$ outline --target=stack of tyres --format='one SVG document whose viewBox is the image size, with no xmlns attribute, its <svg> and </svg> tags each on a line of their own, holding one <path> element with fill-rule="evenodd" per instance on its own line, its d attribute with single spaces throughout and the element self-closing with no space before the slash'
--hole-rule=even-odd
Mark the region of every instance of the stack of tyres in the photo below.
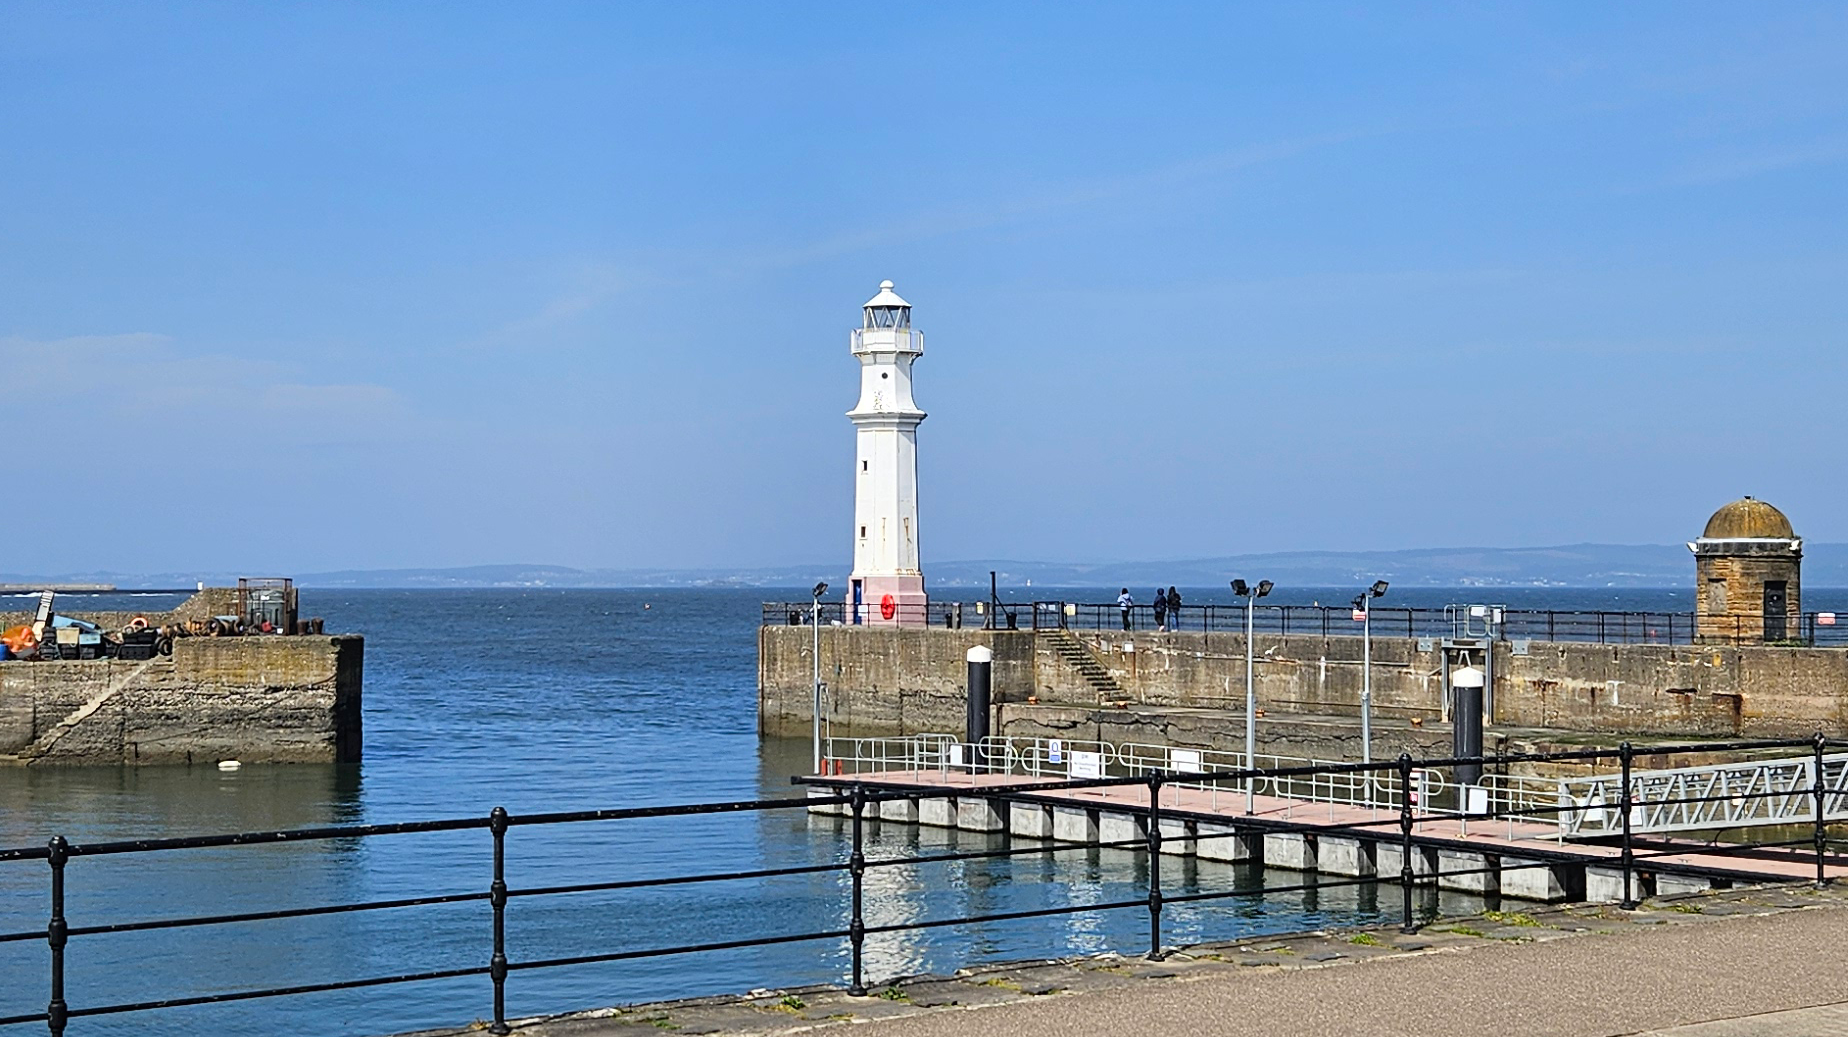
<svg viewBox="0 0 1848 1037">
<path fill-rule="evenodd" d="M 116 651 L 116 657 L 125 660 L 147 660 L 153 658 L 157 652 L 162 637 L 157 630 L 149 629 L 124 631 L 122 640 Z"/>
</svg>

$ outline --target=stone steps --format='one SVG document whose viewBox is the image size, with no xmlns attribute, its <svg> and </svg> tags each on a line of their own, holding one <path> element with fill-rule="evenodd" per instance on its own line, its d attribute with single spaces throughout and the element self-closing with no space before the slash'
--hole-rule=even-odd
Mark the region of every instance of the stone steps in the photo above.
<svg viewBox="0 0 1848 1037">
<path fill-rule="evenodd" d="M 1066 630 L 1042 631 L 1039 636 L 1046 638 L 1048 646 L 1063 663 L 1079 674 L 1100 702 L 1124 701 L 1128 697 L 1122 688 L 1085 645 Z"/>
</svg>

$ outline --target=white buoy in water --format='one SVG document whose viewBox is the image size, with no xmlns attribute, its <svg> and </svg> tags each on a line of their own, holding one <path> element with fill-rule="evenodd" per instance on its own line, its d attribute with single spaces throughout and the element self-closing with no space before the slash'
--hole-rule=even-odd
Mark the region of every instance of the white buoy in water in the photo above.
<svg viewBox="0 0 1848 1037">
<path fill-rule="evenodd" d="M 218 769 L 222 771 L 235 771 L 241 769 L 241 762 L 234 759 L 232 760 L 221 760 L 217 765 Z"/>
</svg>

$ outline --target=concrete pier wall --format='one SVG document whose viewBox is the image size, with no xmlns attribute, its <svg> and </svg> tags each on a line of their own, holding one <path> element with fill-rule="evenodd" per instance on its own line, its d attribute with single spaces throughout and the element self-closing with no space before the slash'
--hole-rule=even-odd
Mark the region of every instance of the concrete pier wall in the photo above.
<svg viewBox="0 0 1848 1037">
<path fill-rule="evenodd" d="M 0 756 L 26 764 L 131 764 L 241 762 L 353 762 L 361 758 L 363 638 L 352 636 L 189 638 L 176 640 L 173 655 L 145 661 L 100 660 L 0 663 Z"/>
<path fill-rule="evenodd" d="M 356 636 L 175 637 L 171 656 L 139 661 L 109 659 L 0 662 L 0 763 L 109 765 L 217 762 L 356 762 L 362 751 L 363 638 Z M 237 612 L 235 588 L 205 588 L 168 612 L 59 612 L 117 631 L 139 616 L 157 627 Z M 0 613 L 0 627 L 30 623 L 31 612 Z"/>
<path fill-rule="evenodd" d="M 867 734 L 962 733 L 965 719 L 966 649 L 981 644 L 994 651 L 992 678 L 996 699 L 1025 698 L 1033 689 L 1033 633 L 1027 632 L 843 626 L 821 628 L 821 678 L 827 685 L 828 713 L 838 729 Z M 810 729 L 812 704 L 812 633 L 809 627 L 765 626 L 759 632 L 759 732 L 774 735 L 806 734 Z"/>
<path fill-rule="evenodd" d="M 978 642 L 995 649 L 996 733 L 1031 733 L 1035 725 L 1070 735 L 1073 725 L 1095 724 L 1102 740 L 1218 743 L 1222 740 L 1103 731 L 1141 723 L 1136 707 L 1162 707 L 1160 726 L 1222 730 L 1227 712 L 1243 713 L 1244 650 L 1242 634 L 1073 632 L 1130 705 L 1118 723 L 1099 711 L 1100 689 L 1058 654 L 1051 635 L 1001 631 L 830 627 L 822 630 L 821 663 L 836 728 L 859 734 L 957 733 L 963 725 L 963 651 Z M 1589 735 L 1628 734 L 1679 737 L 1795 737 L 1848 731 L 1848 649 L 1623 645 L 1539 641 L 1496 645 L 1494 663 L 1495 724 Z M 1255 680 L 1267 727 L 1283 731 L 1295 718 L 1354 717 L 1360 708 L 1362 641 L 1357 637 L 1259 634 L 1255 639 Z M 1441 648 L 1416 638 L 1373 638 L 1373 702 L 1389 745 L 1396 731 L 1408 752 L 1448 741 L 1435 725 L 1443 714 Z M 800 734 L 809 726 L 810 632 L 806 627 L 763 627 L 759 640 L 760 730 L 775 734 Z M 1352 736 L 1311 726 L 1290 736 L 1291 742 Z"/>
</svg>

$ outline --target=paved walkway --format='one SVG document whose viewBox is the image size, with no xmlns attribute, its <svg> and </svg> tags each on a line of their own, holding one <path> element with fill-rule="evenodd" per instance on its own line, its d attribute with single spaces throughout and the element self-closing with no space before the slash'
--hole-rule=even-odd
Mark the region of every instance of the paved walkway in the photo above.
<svg viewBox="0 0 1848 1037">
<path fill-rule="evenodd" d="M 1809 1037 L 1848 1034 L 1848 1002 L 1817 1007 L 1762 1014 L 1651 1031 L 1638 1037 Z"/>
<path fill-rule="evenodd" d="M 1430 954 L 1389 958 L 1357 967 L 1212 975 L 1184 983 L 1147 984 L 1107 994 L 1028 1001 L 975 1012 L 919 1016 L 873 1023 L 855 1031 L 863 1037 L 1054 1037 L 1067 1034 L 1107 1034 L 1113 1037 L 1180 1037 L 1195 1034 L 1235 1037 L 1475 1037 L 1486 1034 L 1540 1037 L 1604 1037 L 1652 1032 L 1666 1037 L 1784 1037 L 1848 1033 L 1848 974 L 1840 947 L 1848 929 L 1848 908 L 1834 908 L 1728 920 L 1724 925 L 1642 931 L 1526 945 L 1486 946 L 1465 954 Z"/>
<path fill-rule="evenodd" d="M 1440 921 L 1411 936 L 1389 928 L 1270 937 L 1181 949 L 1160 963 L 1115 956 L 1018 963 L 898 980 L 858 999 L 826 987 L 634 1006 L 518 1022 L 515 1032 L 528 1037 L 640 1037 L 653 1033 L 764 1035 L 851 1026 L 858 1037 L 1044 1037 L 1097 1034 L 1112 1037 L 1477 1037 L 1811 1037 L 1848 1034 L 1848 888 L 1816 891 L 1801 887 L 1736 890 L 1650 902 L 1640 911 L 1581 905 Z"/>
</svg>

